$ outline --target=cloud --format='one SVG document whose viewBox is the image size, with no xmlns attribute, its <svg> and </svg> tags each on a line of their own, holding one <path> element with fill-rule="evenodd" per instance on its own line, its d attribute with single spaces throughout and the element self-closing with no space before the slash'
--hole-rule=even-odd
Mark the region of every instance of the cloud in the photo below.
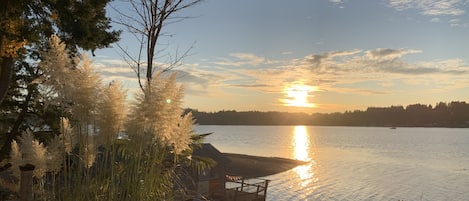
<svg viewBox="0 0 469 201">
<path fill-rule="evenodd" d="M 468 87 L 469 66 L 461 59 L 450 59 L 437 61 L 409 62 L 407 56 L 422 53 L 420 50 L 400 48 L 377 48 L 361 50 L 357 49 L 313 53 L 303 57 L 273 60 L 257 55 L 249 53 L 239 53 L 227 55 L 227 57 L 214 60 L 208 60 L 195 64 L 187 63 L 173 70 L 178 73 L 177 82 L 183 84 L 188 97 L 198 99 L 205 100 L 210 97 L 222 97 L 227 100 L 235 99 L 238 95 L 249 94 L 257 94 L 272 97 L 273 102 L 283 96 L 283 90 L 286 86 L 296 83 L 300 83 L 310 86 L 316 86 L 319 90 L 314 94 L 318 99 L 324 93 L 343 94 L 352 94 L 362 96 L 375 96 L 399 93 L 407 86 L 419 87 L 426 86 L 425 90 L 447 90 Z M 110 60 L 105 62 L 96 62 L 97 69 L 106 80 L 127 80 L 138 88 L 135 72 L 123 62 Z M 221 61 L 232 62 L 237 65 L 221 65 L 216 63 Z"/>
<path fill-rule="evenodd" d="M 379 64 L 377 65 L 381 71 L 389 73 L 401 74 L 406 75 L 419 75 L 436 73 L 440 73 L 444 72 L 441 69 L 435 68 L 422 67 L 414 65 L 403 63 L 405 62 L 395 62 L 391 61 L 383 64 Z"/>
<path fill-rule="evenodd" d="M 235 87 L 246 88 L 262 88 L 271 87 L 274 85 L 262 84 L 234 84 L 236 85 L 231 85 Z"/>
<path fill-rule="evenodd" d="M 441 22 L 441 19 L 437 17 L 435 17 L 431 19 L 430 18 L 429 22 L 436 23 Z"/>
<path fill-rule="evenodd" d="M 328 56 L 330 55 L 324 54 L 315 54 L 307 56 L 307 61 L 308 61 L 315 66 L 318 67 L 322 64 L 323 60 L 325 60 L 331 57 Z"/>
<path fill-rule="evenodd" d="M 421 15 L 432 16 L 456 16 L 465 14 L 465 12 L 462 8 L 466 2 L 463 0 L 437 0 L 439 1 L 431 0 L 389 0 L 389 5 L 399 11 L 410 9 L 415 9 L 420 10 Z"/>
<path fill-rule="evenodd" d="M 453 59 L 437 61 L 415 62 L 407 62 L 404 60 L 407 55 L 421 53 L 421 50 L 407 49 L 378 48 L 370 50 L 356 50 L 334 51 L 308 55 L 303 58 L 294 59 L 283 66 L 279 66 L 268 70 L 259 71 L 251 70 L 250 75 L 256 75 L 256 84 L 270 84 L 279 88 L 288 83 L 299 81 L 312 86 L 316 86 L 326 93 L 334 93 L 364 95 L 379 95 L 390 94 L 398 92 L 402 89 L 403 85 L 410 85 L 408 81 L 413 80 L 417 83 L 422 83 L 431 80 L 435 83 L 441 83 L 440 85 L 428 86 L 428 90 L 445 87 L 449 88 L 452 86 L 455 88 L 463 86 L 467 87 L 463 81 L 469 73 L 469 66 L 460 59 Z"/>
<path fill-rule="evenodd" d="M 369 50 L 360 50 L 356 49 L 325 52 L 317 54 L 311 54 L 304 57 L 286 60 L 272 62 L 265 58 L 262 64 L 263 68 L 233 68 L 229 66 L 221 66 L 216 72 L 217 82 L 210 81 L 207 86 L 211 87 L 226 88 L 230 88 L 234 87 L 252 90 L 257 90 L 264 93 L 281 93 L 282 88 L 288 84 L 299 82 L 331 91 L 346 93 L 369 94 L 376 94 L 389 93 L 378 90 L 370 90 L 374 87 L 343 87 L 366 80 L 374 82 L 375 87 L 382 88 L 396 87 L 401 81 L 394 81 L 401 79 L 406 80 L 418 77 L 428 77 L 445 80 L 455 76 L 467 75 L 469 72 L 469 68 L 461 59 L 455 59 L 438 61 L 416 62 L 408 62 L 404 60 L 407 55 L 422 53 L 422 50 L 408 49 L 377 48 Z M 251 61 L 261 57 L 251 54 L 246 55 L 236 55 L 240 58 Z M 204 72 L 214 71 L 209 68 Z M 194 79 L 192 79 L 196 82 L 204 82 Z M 214 63 L 209 61 L 209 65 Z M 347 88 L 353 88 L 353 90 Z"/>
<path fill-rule="evenodd" d="M 118 80 L 133 83 L 133 82 L 137 83 L 137 77 L 135 73 L 125 62 L 120 60 L 104 59 L 101 59 L 94 61 L 93 66 L 96 70 L 98 72 L 99 72 L 104 82 L 109 82 L 114 80 Z"/>
<path fill-rule="evenodd" d="M 335 88 L 330 88 L 330 91 L 343 94 L 351 94 L 370 95 L 378 95 L 389 94 L 392 92 L 386 91 L 376 90 L 361 88 L 349 88 L 333 87 Z"/>
<path fill-rule="evenodd" d="M 305 59 L 312 64 L 313 64 L 312 68 L 320 68 L 322 64 L 327 63 L 328 63 L 335 58 L 340 57 L 346 57 L 354 55 L 361 52 L 361 50 L 354 49 L 356 50 L 342 51 L 336 51 L 328 52 L 320 54 L 314 54 L 306 56 L 306 58 Z"/>
<path fill-rule="evenodd" d="M 230 67 L 226 67 L 224 66 L 220 67 L 212 66 L 210 61 L 205 61 L 209 64 L 201 64 L 185 64 L 177 68 L 170 71 L 178 73 L 177 78 L 177 82 L 183 84 L 187 95 L 194 95 L 198 96 L 207 97 L 219 96 L 222 92 L 221 90 L 226 87 L 232 85 L 229 83 L 236 83 L 240 80 L 245 79 L 249 79 L 247 75 L 244 75 L 237 70 Z"/>
<path fill-rule="evenodd" d="M 266 57 L 262 57 L 249 53 L 233 53 L 229 55 L 233 58 L 229 58 L 227 59 L 225 58 L 220 61 L 212 62 L 215 64 L 223 66 L 233 66 L 237 67 L 242 66 L 257 66 L 263 64 L 268 64 L 272 62 L 265 58 Z"/>
<path fill-rule="evenodd" d="M 423 51 L 411 49 L 402 49 L 378 48 L 371 50 L 363 51 L 359 50 L 341 51 L 336 51 L 319 54 L 314 54 L 306 56 L 303 60 L 298 60 L 295 65 L 308 69 L 315 74 L 327 74 L 336 76 L 345 74 L 374 73 L 388 73 L 408 75 L 414 75 L 438 73 L 450 74 L 467 72 L 466 70 L 453 68 L 443 68 L 441 63 L 437 67 L 433 61 L 434 66 L 425 65 L 420 65 L 417 63 L 408 63 L 403 61 L 402 57 L 411 54 L 421 53 Z"/>
<path fill-rule="evenodd" d="M 378 48 L 378 49 L 366 51 L 366 55 L 371 59 L 380 60 L 389 60 L 399 58 L 403 56 L 403 55 L 417 53 L 421 53 L 421 51 L 420 50 L 404 49 L 398 49 L 382 48 Z"/>
<path fill-rule="evenodd" d="M 128 66 L 128 64 L 124 61 L 120 59 L 105 59 L 107 58 L 96 60 L 100 62 L 97 63 L 103 63 L 108 65 L 117 66 Z"/>
<path fill-rule="evenodd" d="M 194 73 L 190 74 L 192 73 L 182 70 L 176 69 L 171 71 L 171 72 L 177 73 L 177 81 L 183 83 L 192 85 L 194 84 L 198 85 L 207 86 L 209 82 L 210 82 L 209 77 L 203 77 L 199 76 Z"/>
<path fill-rule="evenodd" d="M 455 24 L 461 22 L 461 20 L 456 18 L 454 19 L 450 19 L 448 22 L 451 24 Z"/>
<path fill-rule="evenodd" d="M 344 8 L 343 4 L 346 2 L 343 0 L 330 0 L 328 1 L 334 4 L 334 5 L 338 5 L 340 9 L 341 8 Z"/>
<path fill-rule="evenodd" d="M 328 0 L 332 3 L 338 4 L 343 3 L 343 0 Z"/>
<path fill-rule="evenodd" d="M 394 86 L 394 83 L 389 81 L 383 81 L 385 82 L 380 82 L 379 85 L 383 87 L 390 87 Z"/>
<path fill-rule="evenodd" d="M 469 27 L 469 22 L 464 22 L 460 19 L 459 18 L 456 18 L 448 20 L 448 24 L 449 23 L 451 27 L 458 27 L 465 28 Z"/>
<path fill-rule="evenodd" d="M 217 75 L 217 73 L 205 71 L 201 69 L 199 70 L 192 70 L 198 68 L 197 64 L 188 64 L 176 68 L 168 72 L 166 75 L 169 75 L 169 73 L 177 73 L 177 82 L 184 85 L 185 90 L 186 94 L 195 95 L 206 95 L 209 93 L 207 89 L 212 84 L 216 82 L 212 80 L 219 80 L 224 78 Z M 109 82 L 115 80 L 124 81 L 126 85 L 130 87 L 136 92 L 138 88 L 138 79 L 136 73 L 125 61 L 121 60 L 103 59 L 98 59 L 94 64 L 96 71 L 99 72 L 104 82 Z M 145 77 L 145 73 L 143 68 L 142 70 L 142 80 L 144 83 Z"/>
<path fill-rule="evenodd" d="M 466 64 L 460 59 L 447 59 L 449 60 L 445 60 L 434 62 L 419 62 L 414 65 L 416 65 L 427 68 L 435 68 L 440 70 L 439 72 L 442 74 L 455 75 L 468 73 L 469 71 L 469 66 Z"/>
</svg>

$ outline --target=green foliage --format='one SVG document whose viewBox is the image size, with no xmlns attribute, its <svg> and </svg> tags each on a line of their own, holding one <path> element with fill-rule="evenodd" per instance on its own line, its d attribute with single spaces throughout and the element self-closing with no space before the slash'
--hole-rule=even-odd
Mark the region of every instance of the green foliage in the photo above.
<svg viewBox="0 0 469 201">
<path fill-rule="evenodd" d="M 64 46 L 72 55 L 77 53 L 77 49 L 94 50 L 98 48 L 108 47 L 111 43 L 116 42 L 119 38 L 120 31 L 111 31 L 110 19 L 105 16 L 105 7 L 109 0 L 4 0 L 0 9 L 0 131 L 5 134 L 0 136 L 0 160 L 8 156 L 10 142 L 28 128 L 36 128 L 45 124 L 52 130 L 57 130 L 59 119 L 57 115 L 63 105 L 48 104 L 47 97 L 40 96 L 37 80 L 43 78 L 42 74 L 48 74 L 39 69 L 37 63 L 42 60 L 40 52 L 48 45 L 48 38 L 56 32 L 64 41 Z M 42 135 L 40 139 L 47 140 L 47 135 Z M 62 113 L 61 117 L 69 114 Z M 70 61 L 75 65 L 74 61 Z"/>
<path fill-rule="evenodd" d="M 30 46 L 35 46 L 45 42 L 44 39 L 57 32 L 59 35 L 71 49 L 76 50 L 76 47 L 80 47 L 86 50 L 93 50 L 99 48 L 107 47 L 112 43 L 117 41 L 120 33 L 119 31 L 110 31 L 110 19 L 105 16 L 105 7 L 110 0 L 34 0 L 6 0 L 0 10 L 0 24 L 1 28 L 0 37 L 6 37 L 5 40 L 12 41 L 24 41 Z M 20 44 L 20 48 L 27 44 Z"/>
<path fill-rule="evenodd" d="M 58 1 L 54 0 L 49 0 L 44 3 L 52 8 L 56 8 L 52 12 L 51 19 L 60 30 L 59 35 L 66 44 L 77 44 L 82 48 L 86 50 L 94 50 L 98 48 L 103 48 L 108 47 L 109 44 L 116 42 L 120 33 L 119 31 L 115 31 L 107 32 L 111 28 L 110 23 L 110 19 L 106 17 L 106 13 L 105 8 L 109 0 L 84 0 L 80 1 L 72 0 L 62 0 Z"/>
</svg>

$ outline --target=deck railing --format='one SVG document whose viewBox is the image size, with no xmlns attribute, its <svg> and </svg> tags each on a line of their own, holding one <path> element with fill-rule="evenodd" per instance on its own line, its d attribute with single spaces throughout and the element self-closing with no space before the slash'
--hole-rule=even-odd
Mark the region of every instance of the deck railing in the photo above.
<svg viewBox="0 0 469 201">
<path fill-rule="evenodd" d="M 232 201 L 258 201 L 265 200 L 266 198 L 268 184 L 270 180 L 262 179 L 246 179 L 242 178 L 242 179 L 231 181 L 227 181 L 226 185 L 227 187 L 226 192 L 227 200 Z"/>
</svg>

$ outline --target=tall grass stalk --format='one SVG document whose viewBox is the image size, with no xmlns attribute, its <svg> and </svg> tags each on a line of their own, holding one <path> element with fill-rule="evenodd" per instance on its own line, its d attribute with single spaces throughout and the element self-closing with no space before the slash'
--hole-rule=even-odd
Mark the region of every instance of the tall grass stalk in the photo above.
<svg viewBox="0 0 469 201">
<path fill-rule="evenodd" d="M 61 117 L 60 133 L 45 146 L 34 138 L 31 132 L 26 132 L 18 143 L 13 140 L 11 162 L 15 167 L 29 162 L 36 166 L 34 187 L 36 200 L 84 201 L 95 200 L 130 200 L 173 200 L 180 197 L 180 188 L 184 188 L 184 182 L 178 181 L 183 175 L 177 170 L 183 167 L 209 167 L 205 164 L 200 164 L 191 160 L 192 147 L 196 147 L 201 137 L 195 137 L 192 128 L 194 121 L 191 114 L 184 115 L 181 105 L 183 96 L 183 87 L 176 84 L 176 74 L 168 76 L 158 72 L 151 82 L 146 84 L 143 91 L 135 95 L 136 99 L 131 105 L 128 116 L 126 114 L 125 93 L 120 83 L 114 82 L 106 87 L 102 85 L 98 74 L 93 70 L 91 62 L 83 56 L 79 67 L 70 66 L 79 59 L 72 57 L 65 51 L 65 47 L 55 35 L 49 40 L 50 50 L 43 53 L 44 59 L 40 66 L 45 74 L 45 80 L 42 84 L 44 93 L 50 100 L 62 106 L 62 114 L 69 114 L 69 118 Z M 123 131 L 128 135 L 130 139 L 117 139 L 118 134 Z"/>
</svg>

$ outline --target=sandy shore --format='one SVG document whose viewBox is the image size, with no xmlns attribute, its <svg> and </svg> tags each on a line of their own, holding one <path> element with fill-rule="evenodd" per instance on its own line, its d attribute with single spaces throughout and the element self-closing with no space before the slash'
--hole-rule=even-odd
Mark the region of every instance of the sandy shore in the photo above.
<svg viewBox="0 0 469 201">
<path fill-rule="evenodd" d="M 237 176 L 242 176 L 246 178 L 259 177 L 263 177 L 279 173 L 293 168 L 297 166 L 306 164 L 307 162 L 289 159 L 276 157 L 265 157 L 245 155 L 239 154 L 227 153 L 223 153 L 223 155 L 230 159 L 231 163 L 226 166 L 228 175 Z"/>
</svg>

